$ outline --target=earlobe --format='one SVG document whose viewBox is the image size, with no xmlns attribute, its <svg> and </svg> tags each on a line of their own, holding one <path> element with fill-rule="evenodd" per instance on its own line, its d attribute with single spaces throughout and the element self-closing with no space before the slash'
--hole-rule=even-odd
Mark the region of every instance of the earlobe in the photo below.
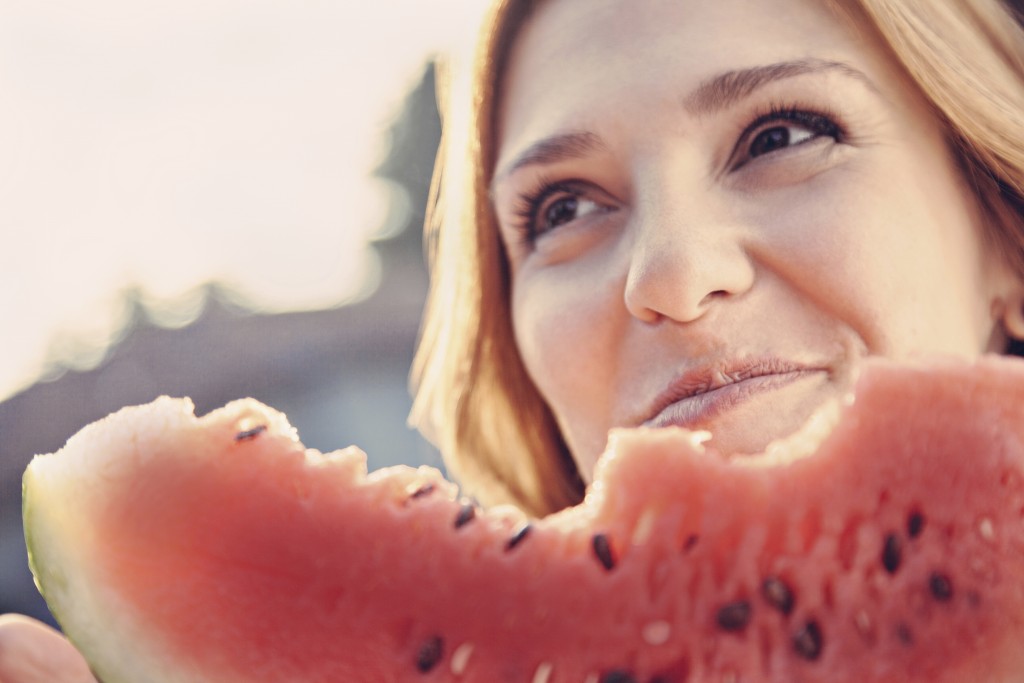
<svg viewBox="0 0 1024 683">
<path fill-rule="evenodd" d="M 1008 337 L 1018 341 L 1024 341 L 1024 285 L 1018 285 L 1010 296 L 1000 298 L 997 304 L 998 308 L 997 314 Z"/>
</svg>

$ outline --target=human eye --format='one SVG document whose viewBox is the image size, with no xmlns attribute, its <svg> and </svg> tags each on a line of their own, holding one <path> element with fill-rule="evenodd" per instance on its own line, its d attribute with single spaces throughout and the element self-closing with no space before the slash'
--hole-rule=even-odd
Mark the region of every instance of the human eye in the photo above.
<svg viewBox="0 0 1024 683">
<path fill-rule="evenodd" d="M 550 182 L 542 181 L 534 191 L 525 193 L 519 197 L 516 212 L 518 232 L 529 242 L 533 242 L 545 235 L 559 228 L 592 215 L 607 212 L 611 208 L 609 200 L 600 197 L 600 192 L 582 181 L 566 181 Z"/>
<path fill-rule="evenodd" d="M 841 142 L 846 135 L 833 115 L 805 108 L 772 106 L 770 110 L 755 117 L 741 135 L 735 154 L 737 159 L 736 168 L 757 158 L 767 156 L 785 149 L 797 147 L 824 138 L 830 138 L 836 142 Z"/>
</svg>

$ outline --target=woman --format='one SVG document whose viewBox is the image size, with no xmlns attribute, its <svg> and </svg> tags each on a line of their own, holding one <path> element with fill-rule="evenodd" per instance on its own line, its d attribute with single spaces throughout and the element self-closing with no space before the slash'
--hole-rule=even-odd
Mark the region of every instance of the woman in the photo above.
<svg viewBox="0 0 1024 683">
<path fill-rule="evenodd" d="M 434 276 L 423 342 L 416 363 L 415 422 L 440 444 L 454 474 L 486 502 L 513 501 L 539 515 L 577 502 L 611 427 L 678 424 L 712 431 L 715 445 L 726 452 L 755 452 L 800 425 L 821 402 L 847 391 L 858 362 L 865 357 L 1007 352 L 1024 331 L 1024 30 L 1001 0 L 865 0 L 826 4 L 816 0 L 512 0 L 498 3 L 477 62 L 470 121 L 448 120 L 433 248 Z M 42 679 L 6 672 L 29 661 L 28 646 L 56 636 L 24 622 L 0 631 L 0 679 L 16 683 Z M 89 680 L 63 644 L 76 674 L 51 668 L 45 680 Z"/>
<path fill-rule="evenodd" d="M 720 448 L 753 451 L 800 423 L 815 404 L 843 390 L 851 366 L 861 356 L 1001 351 L 1022 334 L 1020 276 L 1024 269 L 1024 124 L 1024 40 L 1007 7 L 993 1 L 934 3 L 927 1 L 705 3 L 701 2 L 502 2 L 477 67 L 476 108 L 469 141 L 450 141 L 456 154 L 468 148 L 470 174 L 444 174 L 430 311 L 416 368 L 420 386 L 413 418 L 439 442 L 452 470 L 489 500 L 512 500 L 540 515 L 577 501 L 610 426 L 676 422 L 717 431 Z M 711 394 L 656 416 L 660 396 L 675 382 L 698 390 L 771 368 L 787 372 L 729 411 Z"/>
</svg>

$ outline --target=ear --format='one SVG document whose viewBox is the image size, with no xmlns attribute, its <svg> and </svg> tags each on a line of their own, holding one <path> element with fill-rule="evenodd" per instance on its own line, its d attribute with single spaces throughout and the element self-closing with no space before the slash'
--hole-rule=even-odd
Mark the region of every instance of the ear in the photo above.
<svg viewBox="0 0 1024 683">
<path fill-rule="evenodd" d="M 1017 281 L 1001 296 L 993 306 L 993 311 L 1008 338 L 1019 341 L 1024 341 L 1024 283 Z"/>
<path fill-rule="evenodd" d="M 1018 269 L 1003 258 L 998 258 L 996 263 L 992 264 L 987 273 L 990 307 L 991 333 L 987 348 L 989 352 L 1024 355 L 1024 274 L 1018 274 Z"/>
</svg>

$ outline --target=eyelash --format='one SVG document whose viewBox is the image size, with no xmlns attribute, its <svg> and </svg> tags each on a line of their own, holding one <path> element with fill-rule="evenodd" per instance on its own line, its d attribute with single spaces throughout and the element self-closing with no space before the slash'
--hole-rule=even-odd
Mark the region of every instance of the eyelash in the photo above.
<svg viewBox="0 0 1024 683">
<path fill-rule="evenodd" d="M 773 123 L 796 123 L 819 136 L 833 137 L 839 144 L 848 138 L 838 114 L 826 108 L 796 104 L 770 103 L 767 108 L 754 113 L 752 120 L 743 130 L 730 158 L 737 157 L 741 148 L 752 143 L 756 134 L 778 126 L 767 126 Z M 746 163 L 749 159 L 739 164 L 737 168 Z"/>
<path fill-rule="evenodd" d="M 553 181 L 545 176 L 541 176 L 536 183 L 535 189 L 525 192 L 518 197 L 514 212 L 516 217 L 516 234 L 528 245 L 532 245 L 538 237 L 537 223 L 541 209 L 545 201 L 550 197 L 557 194 L 564 194 L 578 199 L 584 195 L 580 190 L 578 186 L 581 181 Z"/>
<path fill-rule="evenodd" d="M 847 136 L 839 116 L 826 108 L 789 104 L 771 103 L 766 108 L 754 113 L 751 122 L 747 124 L 739 136 L 730 158 L 736 158 L 744 145 L 749 146 L 759 133 L 772 129 L 766 124 L 779 123 L 796 123 L 814 133 L 816 137 L 832 137 L 838 142 L 844 142 Z M 526 191 L 519 196 L 514 210 L 515 218 L 515 233 L 526 246 L 532 246 L 545 231 L 538 231 L 537 227 L 539 215 L 546 200 L 555 195 L 562 194 L 579 199 L 585 197 L 587 193 L 579 187 L 586 182 L 579 180 L 568 180 L 554 181 L 545 176 L 540 176 L 532 190 Z M 742 167 L 756 156 L 734 165 L 734 169 Z"/>
</svg>

